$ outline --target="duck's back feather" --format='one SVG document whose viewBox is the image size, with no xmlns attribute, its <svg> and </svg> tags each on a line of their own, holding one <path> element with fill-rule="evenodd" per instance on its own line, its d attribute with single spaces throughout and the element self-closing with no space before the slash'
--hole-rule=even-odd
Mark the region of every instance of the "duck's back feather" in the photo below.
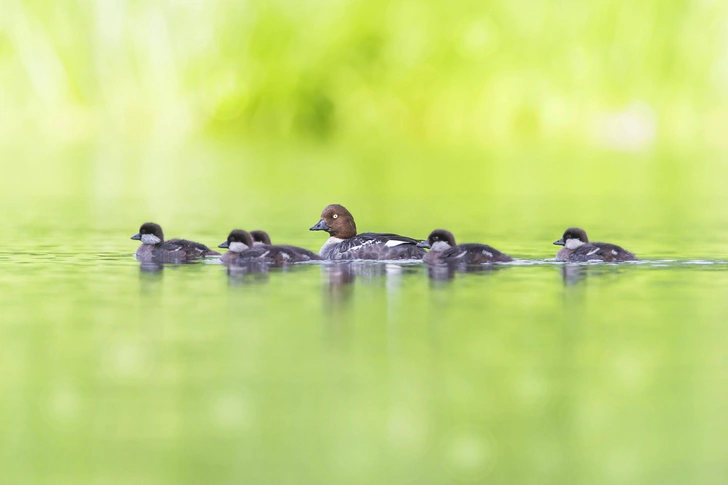
<svg viewBox="0 0 728 485">
<path fill-rule="evenodd" d="M 277 245 L 264 246 L 256 246 L 240 253 L 239 256 L 232 261 L 233 264 L 247 264 L 252 261 L 259 261 L 281 265 L 289 263 L 303 262 L 322 259 L 320 256 L 306 249 L 293 246 Z"/>
<path fill-rule="evenodd" d="M 441 260 L 445 262 L 461 262 L 467 264 L 477 264 L 497 262 L 508 262 L 513 261 L 511 257 L 488 245 L 473 243 L 459 245 L 446 250 L 442 253 Z"/>
<path fill-rule="evenodd" d="M 419 241 L 409 237 L 386 233 L 362 233 L 351 238 L 345 239 L 338 243 L 326 246 L 321 255 L 326 259 L 338 259 L 342 260 L 353 259 L 382 260 L 399 259 L 422 259 L 426 253 L 423 249 L 416 247 Z"/>
<path fill-rule="evenodd" d="M 630 261 L 636 261 L 637 259 L 635 255 L 619 246 L 613 244 L 596 242 L 585 244 L 575 249 L 569 257 L 569 262 L 603 261 L 607 262 Z"/>
</svg>

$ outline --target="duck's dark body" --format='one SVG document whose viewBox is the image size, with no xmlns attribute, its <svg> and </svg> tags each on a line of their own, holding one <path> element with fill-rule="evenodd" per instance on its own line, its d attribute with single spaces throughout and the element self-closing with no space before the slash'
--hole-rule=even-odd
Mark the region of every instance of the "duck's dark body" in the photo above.
<svg viewBox="0 0 728 485">
<path fill-rule="evenodd" d="M 436 229 L 430 233 L 427 239 L 420 242 L 417 246 L 431 249 L 423 259 L 424 262 L 432 264 L 449 263 L 466 264 L 484 264 L 498 262 L 508 262 L 513 261 L 511 257 L 488 245 L 476 243 L 469 243 L 457 245 L 453 234 L 449 231 L 442 229 Z"/>
<path fill-rule="evenodd" d="M 606 243 L 593 242 L 585 244 L 573 250 L 563 249 L 562 250 L 570 251 L 565 260 L 571 262 L 582 262 L 595 261 L 614 262 L 637 261 L 636 256 L 630 252 L 617 245 Z"/>
<path fill-rule="evenodd" d="M 425 262 L 432 263 L 443 263 L 456 262 L 466 264 L 480 264 L 498 262 L 510 262 L 514 260 L 509 256 L 488 245 L 473 243 L 467 243 L 455 246 L 440 252 L 436 251 L 432 251 L 425 256 Z"/>
<path fill-rule="evenodd" d="M 250 249 L 238 253 L 237 257 L 233 258 L 229 263 L 234 265 L 241 264 L 247 264 L 254 261 L 261 261 L 281 265 L 289 263 L 304 262 L 323 259 L 320 256 L 306 249 L 292 246 L 273 245 L 267 246 L 256 246 Z"/>
<path fill-rule="evenodd" d="M 583 229 L 573 227 L 566 230 L 561 238 L 552 244 L 563 246 L 557 253 L 556 260 L 566 262 L 581 262 L 596 261 L 613 262 L 636 261 L 638 260 L 635 255 L 619 246 L 613 244 L 597 242 L 590 242 L 586 233 Z"/>
<path fill-rule="evenodd" d="M 152 260 L 169 263 L 180 262 L 199 259 L 209 256 L 220 255 L 217 251 L 212 250 L 203 244 L 182 239 L 173 239 L 154 245 L 142 244 L 137 250 L 136 254 L 138 259 L 143 260 Z"/>
<path fill-rule="evenodd" d="M 408 237 L 386 233 L 362 233 L 347 239 L 325 244 L 319 254 L 323 259 L 334 260 L 351 260 L 355 259 L 372 260 L 392 260 L 421 259 L 426 255 L 425 251 L 417 247 L 418 241 Z"/>
<path fill-rule="evenodd" d="M 181 239 L 173 239 L 165 241 L 163 232 L 161 226 L 152 222 L 142 224 L 138 233 L 130 239 L 142 241 L 142 245 L 137 248 L 136 255 L 137 259 L 146 262 L 154 261 L 164 263 L 180 263 L 203 258 L 207 256 L 216 256 L 220 254 L 216 251 L 212 250 L 203 244 L 192 241 Z"/>
</svg>

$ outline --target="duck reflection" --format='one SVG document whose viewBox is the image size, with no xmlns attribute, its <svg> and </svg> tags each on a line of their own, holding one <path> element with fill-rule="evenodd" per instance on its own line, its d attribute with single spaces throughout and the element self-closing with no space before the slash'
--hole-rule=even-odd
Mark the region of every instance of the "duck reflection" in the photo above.
<svg viewBox="0 0 728 485">
<path fill-rule="evenodd" d="M 361 261 L 343 261 L 330 263 L 322 266 L 322 272 L 326 277 L 329 286 L 334 286 L 347 285 L 353 283 L 356 278 L 368 284 L 385 286 L 388 288 L 398 287 L 402 277 L 404 274 L 417 272 L 420 265 L 408 265 L 392 263 L 388 263 Z"/>
<path fill-rule="evenodd" d="M 228 283 L 232 286 L 238 286 L 256 284 L 263 284 L 269 282 L 270 276 L 270 266 L 264 262 L 256 261 L 248 261 L 244 263 L 227 266 Z"/>
<path fill-rule="evenodd" d="M 420 265 L 415 265 L 362 261 L 342 261 L 328 263 L 321 266 L 322 274 L 326 282 L 325 293 L 330 306 L 340 305 L 350 299 L 353 293 L 353 283 L 357 280 L 363 284 L 385 287 L 388 294 L 397 294 L 401 287 L 403 274 L 419 272 Z"/>
<path fill-rule="evenodd" d="M 351 262 L 337 262 L 332 264 L 322 265 L 321 270 L 323 278 L 327 283 L 324 289 L 324 295 L 325 303 L 324 308 L 335 309 L 346 306 L 353 296 L 353 284 L 356 279 L 356 273 Z"/>
<path fill-rule="evenodd" d="M 147 261 L 145 262 L 141 262 L 139 275 L 140 281 L 140 288 L 143 294 L 155 294 L 158 289 L 161 288 L 161 281 L 163 276 L 164 264 L 156 262 L 151 262 Z"/>
<path fill-rule="evenodd" d="M 615 277 L 625 271 L 626 266 L 616 263 L 609 264 L 597 263 L 591 263 L 589 264 L 567 264 L 560 267 L 563 282 L 565 286 L 573 286 L 583 284 L 590 278 L 596 277 L 600 278 L 609 277 Z"/>
<path fill-rule="evenodd" d="M 140 271 L 142 276 L 149 275 L 155 275 L 161 272 L 164 268 L 164 264 L 160 262 L 148 261 L 142 261 L 140 264 Z"/>
<path fill-rule="evenodd" d="M 510 265 L 492 264 L 482 264 L 470 265 L 459 263 L 451 263 L 427 264 L 426 266 L 427 274 L 433 283 L 440 282 L 445 282 L 454 279 L 456 274 L 471 273 L 480 273 L 485 274 L 504 270 L 511 267 Z"/>
<path fill-rule="evenodd" d="M 561 267 L 562 279 L 565 286 L 573 286 L 578 284 L 586 280 L 588 276 L 588 272 L 589 268 L 585 265 L 572 265 L 568 264 Z"/>
</svg>

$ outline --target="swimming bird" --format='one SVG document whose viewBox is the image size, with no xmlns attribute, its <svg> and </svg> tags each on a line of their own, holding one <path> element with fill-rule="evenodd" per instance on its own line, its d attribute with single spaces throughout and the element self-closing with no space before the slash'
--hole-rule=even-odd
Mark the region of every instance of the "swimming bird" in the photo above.
<svg viewBox="0 0 728 485">
<path fill-rule="evenodd" d="M 430 250 L 423 259 L 426 263 L 433 264 L 455 262 L 467 264 L 477 264 L 499 262 L 509 262 L 513 260 L 511 257 L 503 253 L 488 245 L 475 243 L 471 243 L 456 245 L 455 239 L 452 233 L 446 230 L 438 229 L 431 232 L 427 240 L 422 241 L 417 245 L 422 248 L 429 248 Z"/>
<path fill-rule="evenodd" d="M 352 215 L 344 206 L 337 204 L 332 204 L 325 207 L 321 215 L 319 222 L 310 228 L 311 231 L 326 231 L 330 237 L 320 249 L 319 254 L 322 258 L 330 260 L 345 260 L 354 259 L 379 260 L 422 259 L 426 252 L 417 246 L 418 241 L 408 237 L 386 233 L 367 233 L 357 234 L 357 229 Z"/>
<path fill-rule="evenodd" d="M 161 226 L 155 223 L 147 222 L 141 226 L 138 233 L 130 238 L 133 240 L 140 240 L 142 243 L 136 251 L 136 255 L 137 259 L 147 261 L 154 260 L 159 262 L 178 263 L 203 258 L 207 256 L 213 256 L 221 254 L 203 244 L 182 239 L 172 239 L 165 241 L 163 232 Z"/>
<path fill-rule="evenodd" d="M 255 230 L 250 232 L 251 238 L 252 236 L 254 246 L 265 245 L 271 245 L 272 243 L 270 237 L 267 232 L 260 230 Z"/>
<path fill-rule="evenodd" d="M 293 246 L 264 245 L 258 246 L 254 246 L 253 238 L 248 232 L 238 229 L 231 231 L 225 242 L 221 243 L 218 247 L 228 249 L 221 259 L 224 264 L 233 265 L 247 264 L 253 262 L 259 262 L 272 263 L 280 265 L 289 263 L 310 261 L 315 260 L 319 260 L 322 258 L 311 251 Z"/>
<path fill-rule="evenodd" d="M 598 261 L 610 262 L 637 261 L 637 259 L 635 255 L 619 246 L 613 244 L 597 242 L 590 242 L 585 231 L 579 228 L 569 228 L 564 233 L 561 239 L 557 240 L 552 244 L 565 246 L 557 252 L 556 261 L 575 262 Z"/>
</svg>

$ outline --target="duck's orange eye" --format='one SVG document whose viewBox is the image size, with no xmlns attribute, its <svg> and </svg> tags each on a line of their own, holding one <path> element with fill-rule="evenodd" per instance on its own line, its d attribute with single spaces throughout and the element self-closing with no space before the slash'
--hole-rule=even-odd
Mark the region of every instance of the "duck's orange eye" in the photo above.
<svg viewBox="0 0 728 485">
<path fill-rule="evenodd" d="M 334 214 L 333 217 L 335 219 L 339 218 L 338 217 L 338 214 Z"/>
</svg>

